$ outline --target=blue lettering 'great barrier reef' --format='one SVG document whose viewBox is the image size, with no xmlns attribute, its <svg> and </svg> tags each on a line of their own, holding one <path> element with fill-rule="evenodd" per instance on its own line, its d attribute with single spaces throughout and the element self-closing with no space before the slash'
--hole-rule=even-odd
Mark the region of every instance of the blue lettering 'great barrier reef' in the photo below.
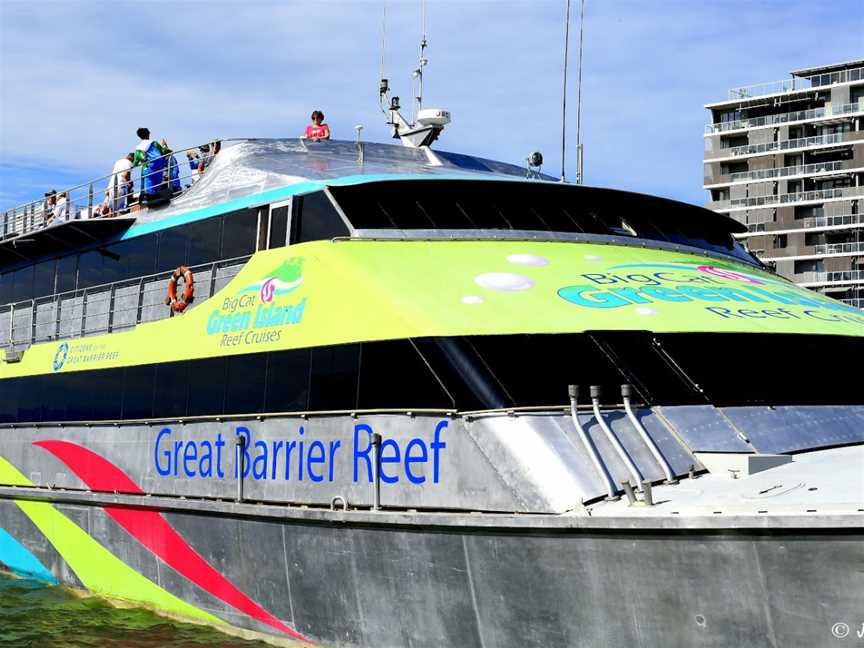
<svg viewBox="0 0 864 648">
<path fill-rule="evenodd" d="M 227 439 L 220 431 L 211 438 L 187 439 L 170 427 L 162 427 L 153 442 L 152 459 L 157 474 L 162 477 L 213 479 L 238 478 L 241 465 L 243 478 L 256 481 L 335 482 L 337 474 L 349 474 L 336 470 L 341 462 L 348 462 L 352 481 L 370 483 L 374 480 L 372 442 L 373 426 L 358 422 L 353 428 L 350 440 L 320 440 L 307 433 L 306 425 L 299 425 L 291 437 L 259 439 L 248 426 L 238 425 Z M 413 484 L 438 483 L 442 480 L 442 453 L 448 448 L 443 436 L 448 424 L 447 420 L 439 420 L 431 431 L 431 440 L 415 437 L 402 441 L 386 437 L 380 445 L 380 473 L 382 482 L 390 484 L 406 482 Z"/>
</svg>

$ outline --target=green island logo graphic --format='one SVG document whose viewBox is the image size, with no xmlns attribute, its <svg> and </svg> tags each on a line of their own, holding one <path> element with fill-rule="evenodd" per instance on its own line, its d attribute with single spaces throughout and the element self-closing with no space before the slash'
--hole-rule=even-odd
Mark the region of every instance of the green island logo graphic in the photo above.
<svg viewBox="0 0 864 648">
<path fill-rule="evenodd" d="M 271 303 L 275 296 L 289 293 L 297 289 L 303 282 L 303 274 L 302 270 L 303 258 L 292 258 L 283 262 L 279 267 L 268 273 L 261 279 L 241 289 L 240 294 L 257 292 L 262 303 Z"/>
</svg>

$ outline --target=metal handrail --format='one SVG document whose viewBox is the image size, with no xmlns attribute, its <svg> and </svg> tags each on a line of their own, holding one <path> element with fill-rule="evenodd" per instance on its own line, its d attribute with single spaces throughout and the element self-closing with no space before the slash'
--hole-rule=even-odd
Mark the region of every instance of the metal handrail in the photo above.
<svg viewBox="0 0 864 648">
<path fill-rule="evenodd" d="M 85 337 L 94 334 L 110 332 L 119 328 L 131 328 L 145 321 L 144 314 L 158 305 L 147 300 L 147 296 L 157 293 L 164 294 L 165 287 L 154 282 L 171 277 L 172 270 L 156 273 L 6 304 L 0 306 L 0 316 L 8 312 L 8 334 L 0 340 L 0 348 L 20 346 L 45 341 Z M 219 269 L 238 267 L 235 273 L 222 278 L 233 278 L 252 255 L 245 255 L 197 265 L 190 268 L 193 272 L 210 271 L 210 276 L 205 288 L 206 292 L 195 301 L 208 299 L 216 293 L 216 274 Z M 107 293 L 108 310 L 95 313 L 87 313 L 88 297 L 95 295 L 103 296 Z M 123 308 L 116 307 L 117 290 L 137 286 L 139 290 L 126 296 L 133 305 Z M 42 322 L 38 321 L 40 307 L 47 307 L 54 319 Z M 105 320 L 104 326 L 87 328 L 87 320 L 99 317 Z M 67 304 L 72 313 L 71 317 L 63 317 L 64 308 Z M 162 319 L 174 315 L 166 305 Z M 23 311 L 25 322 L 16 325 L 16 319 Z M 38 335 L 38 330 L 51 327 L 51 333 Z M 121 319 L 123 315 L 133 312 L 135 316 Z M 30 332 L 22 338 L 20 334 L 22 329 Z"/>
<path fill-rule="evenodd" d="M 729 90 L 729 99 L 742 99 L 772 94 L 817 88 L 864 79 L 864 67 L 848 69 L 811 75 L 806 77 L 793 77 L 777 81 L 765 82 L 748 86 L 735 87 Z"/>
<path fill-rule="evenodd" d="M 113 172 L 73 187 L 57 191 L 56 196 L 66 196 L 66 213 L 63 222 L 85 218 L 102 218 L 129 212 L 134 205 L 128 204 L 135 199 L 140 209 L 147 208 L 139 202 L 146 178 L 158 174 L 162 177 L 155 187 L 163 189 L 175 181 L 181 182 L 181 189 L 173 198 L 183 193 L 187 187 L 182 187 L 183 181 L 199 177 L 205 168 L 212 163 L 214 153 L 201 155 L 202 148 L 225 140 L 212 140 L 204 144 L 171 151 L 155 159 L 166 161 L 164 169 L 145 174 L 144 165 L 140 165 L 138 176 L 138 195 L 132 190 L 120 197 L 117 174 Z M 16 206 L 0 214 L 0 240 L 25 235 L 55 224 L 55 206 L 49 206 L 47 195 L 41 199 Z M 199 154 L 199 168 L 186 174 L 179 173 L 177 178 L 171 179 L 172 158 L 180 155 L 188 158 L 189 151 Z M 98 192 L 106 193 L 106 203 L 94 200 Z M 104 203 L 108 205 L 105 215 L 95 209 Z M 93 189 L 105 182 L 105 189 Z M 119 205 L 121 197 L 125 204 Z"/>
<path fill-rule="evenodd" d="M 823 107 L 802 111 L 795 111 L 749 118 L 742 118 L 737 120 L 707 124 L 705 128 L 707 134 L 713 134 L 742 129 L 753 128 L 820 118 L 824 117 L 839 116 L 857 112 L 864 111 L 864 103 L 860 102 L 844 104 L 837 106 Z"/>
<path fill-rule="evenodd" d="M 798 175 L 810 175 L 822 173 L 826 173 L 848 169 L 850 170 L 854 169 L 851 161 L 840 160 L 839 161 L 782 167 L 733 173 L 729 177 L 729 182 L 737 182 L 741 180 L 752 180 L 756 181 L 780 177 L 786 177 Z"/>
<path fill-rule="evenodd" d="M 755 144 L 750 144 L 734 147 L 717 149 L 717 158 L 706 158 L 706 162 L 729 156 L 733 157 L 759 154 L 779 150 L 785 150 L 803 148 L 819 145 L 828 145 L 842 143 L 854 140 L 850 136 L 854 131 L 844 131 L 844 132 L 800 138 Z"/>
<path fill-rule="evenodd" d="M 720 210 L 741 208 L 760 207 L 810 201 L 819 201 L 831 199 L 839 199 L 864 195 L 864 187 L 843 187 L 837 188 L 805 191 L 782 194 L 769 194 L 762 196 L 755 196 L 723 201 L 716 201 L 709 203 L 709 209 Z"/>
</svg>

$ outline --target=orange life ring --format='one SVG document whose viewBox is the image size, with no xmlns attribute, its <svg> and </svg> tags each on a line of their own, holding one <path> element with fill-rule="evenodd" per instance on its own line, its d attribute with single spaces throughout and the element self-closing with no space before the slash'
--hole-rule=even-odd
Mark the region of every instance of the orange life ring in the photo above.
<svg viewBox="0 0 864 648">
<path fill-rule="evenodd" d="M 175 312 L 183 312 L 187 306 L 191 303 L 194 298 L 194 283 L 192 271 L 186 266 L 180 265 L 173 273 L 168 283 L 167 296 L 164 302 Z M 177 289 L 178 281 L 182 277 L 184 282 L 183 291 L 180 297 L 177 296 Z"/>
</svg>

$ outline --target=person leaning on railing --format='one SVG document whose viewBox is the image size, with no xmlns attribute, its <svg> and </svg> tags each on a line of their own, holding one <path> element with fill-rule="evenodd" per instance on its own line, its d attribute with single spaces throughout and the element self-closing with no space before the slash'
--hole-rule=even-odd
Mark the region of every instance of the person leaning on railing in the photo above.
<svg viewBox="0 0 864 648">
<path fill-rule="evenodd" d="M 110 216 L 116 214 L 120 215 L 125 214 L 128 208 L 128 200 L 133 191 L 133 185 L 131 173 L 135 153 L 130 153 L 115 162 L 105 194 L 105 199 L 101 206 L 96 209 L 95 216 Z"/>
</svg>

